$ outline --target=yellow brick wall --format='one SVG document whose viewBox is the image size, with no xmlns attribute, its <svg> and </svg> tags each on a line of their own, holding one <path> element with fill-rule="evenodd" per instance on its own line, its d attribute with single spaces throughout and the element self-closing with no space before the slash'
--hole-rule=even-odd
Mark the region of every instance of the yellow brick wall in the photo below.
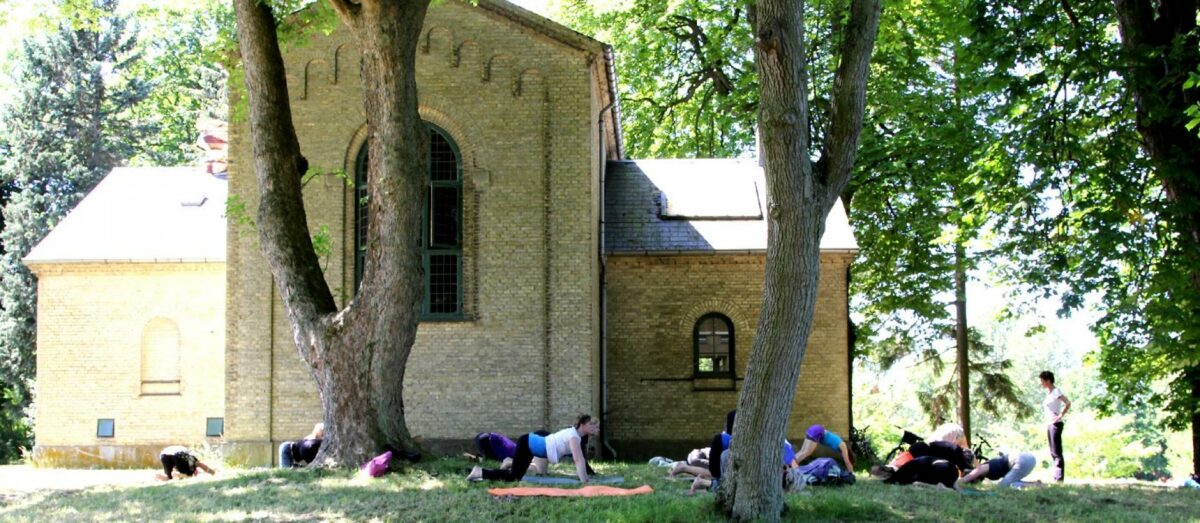
<svg viewBox="0 0 1200 523">
<path fill-rule="evenodd" d="M 122 454 L 110 446 L 159 448 L 169 444 L 218 443 L 218 438 L 205 439 L 206 417 L 224 417 L 225 408 L 224 263 L 115 263 L 46 265 L 34 267 L 38 277 L 37 422 L 35 428 L 35 456 L 45 456 L 48 463 L 87 465 L 132 458 L 143 466 L 154 456 Z M 178 328 L 180 382 L 177 395 L 142 395 L 142 332 L 152 319 L 161 324 L 166 319 Z M 115 438 L 96 438 L 98 418 L 115 419 Z"/>
<path fill-rule="evenodd" d="M 566 425 L 577 412 L 596 412 L 598 393 L 598 138 L 593 57 L 488 11 L 449 0 L 430 9 L 417 61 L 421 117 L 445 130 L 462 153 L 464 184 L 464 293 L 467 315 L 463 321 L 421 323 L 406 377 L 405 396 L 410 430 L 428 440 L 464 439 L 486 429 L 512 433 Z M 289 325 L 253 233 L 231 222 L 228 252 L 227 435 L 247 462 L 265 462 L 273 443 L 305 434 L 321 413 L 314 386 L 295 348 Z M 303 152 L 313 167 L 351 172 L 365 133 L 358 74 L 359 58 L 349 32 L 341 28 L 285 53 L 293 113 Z M 353 286 L 353 192 L 333 175 L 316 178 L 305 190 L 310 229 L 330 228 L 338 255 L 325 262 L 325 275 L 343 304 Z M 257 200 L 247 127 L 231 125 L 230 191 L 253 213 Z M 547 384 L 542 370 L 547 362 L 553 370 Z"/>
<path fill-rule="evenodd" d="M 730 388 L 729 379 L 693 379 L 693 327 L 704 313 L 720 313 L 733 320 L 736 376 L 744 379 L 761 307 L 765 255 L 694 255 L 690 256 L 610 256 L 607 261 L 608 435 L 622 457 L 640 457 L 648 452 L 681 457 L 691 448 L 703 446 L 723 427 L 726 413 L 737 405 L 737 390 L 700 390 Z M 850 406 L 846 269 L 850 255 L 826 253 L 822 255 L 819 295 L 812 329 L 786 433 L 793 443 L 799 444 L 808 425 L 820 423 L 839 434 L 848 437 Z"/>
</svg>

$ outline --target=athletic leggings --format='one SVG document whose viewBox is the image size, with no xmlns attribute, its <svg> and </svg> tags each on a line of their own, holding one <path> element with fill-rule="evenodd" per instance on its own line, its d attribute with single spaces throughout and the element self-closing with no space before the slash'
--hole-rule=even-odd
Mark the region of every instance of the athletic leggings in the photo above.
<svg viewBox="0 0 1200 523">
<path fill-rule="evenodd" d="M 511 482 L 519 481 L 524 477 L 534 457 L 529 445 L 529 434 L 523 434 L 516 442 L 516 449 L 511 468 L 506 470 L 498 469 L 482 469 L 482 476 L 484 480 L 501 480 Z M 543 436 L 548 436 L 550 432 L 544 431 L 537 431 L 532 434 Z"/>
</svg>

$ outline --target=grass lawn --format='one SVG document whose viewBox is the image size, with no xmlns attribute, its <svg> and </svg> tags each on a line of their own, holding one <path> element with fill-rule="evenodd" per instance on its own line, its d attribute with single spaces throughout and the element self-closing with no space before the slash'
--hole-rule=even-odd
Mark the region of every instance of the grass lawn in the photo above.
<svg viewBox="0 0 1200 523">
<path fill-rule="evenodd" d="M 665 469 L 642 464 L 602 463 L 595 467 L 601 475 L 623 475 L 625 488 L 649 484 L 657 491 L 651 495 L 616 498 L 544 498 L 494 499 L 485 492 L 489 484 L 470 484 L 464 479 L 470 463 L 459 459 L 440 459 L 380 479 L 364 480 L 349 472 L 250 469 L 223 471 L 216 477 L 145 486 L 101 487 L 69 492 L 44 491 L 0 501 L 0 521 L 241 521 L 353 521 L 376 520 L 421 521 L 722 521 L 712 508 L 711 495 L 686 496 L 687 481 L 665 481 Z M 884 485 L 866 478 L 852 487 L 810 489 L 806 493 L 787 495 L 788 519 L 822 521 L 1136 521 L 1200 521 L 1200 490 L 1166 489 L 1147 484 L 1067 485 L 1024 491 L 992 491 L 985 485 L 977 496 Z"/>
</svg>

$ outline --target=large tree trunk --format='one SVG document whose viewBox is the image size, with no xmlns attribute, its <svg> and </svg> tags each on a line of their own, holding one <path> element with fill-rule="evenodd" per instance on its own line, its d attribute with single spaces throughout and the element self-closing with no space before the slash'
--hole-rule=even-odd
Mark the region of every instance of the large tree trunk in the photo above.
<svg viewBox="0 0 1200 523">
<path fill-rule="evenodd" d="M 332 2 L 360 40 L 363 57 L 363 84 L 371 143 L 367 258 L 361 291 L 353 302 L 339 312 L 322 273 L 307 226 L 300 181 L 307 169 L 292 123 L 284 69 L 270 6 L 257 0 L 238 0 L 235 5 L 250 115 L 251 137 L 261 201 L 257 216 L 260 248 L 274 276 L 291 324 L 294 340 L 316 383 L 324 411 L 326 438 L 316 462 L 333 466 L 353 466 L 365 460 L 388 444 L 400 450 L 417 449 L 405 425 L 402 391 L 405 366 L 415 335 L 420 295 L 419 227 L 428 139 L 416 110 L 415 51 L 428 2 L 397 3 L 366 0 L 356 4 Z"/>
<path fill-rule="evenodd" d="M 970 390 L 968 330 L 966 311 L 966 260 L 965 249 L 960 239 L 955 246 L 955 271 L 956 343 L 956 361 L 958 384 L 958 413 L 959 421 L 964 431 L 965 438 L 969 443 L 971 436 L 970 405 Z"/>
<path fill-rule="evenodd" d="M 820 243 L 827 214 L 848 181 L 856 153 L 862 122 L 869 59 L 877 30 L 881 6 L 879 0 L 854 0 L 842 40 L 841 61 L 835 80 L 830 122 L 819 165 L 811 162 L 807 76 L 803 22 L 803 3 L 786 0 L 763 0 L 752 6 L 756 56 L 761 88 L 759 114 L 767 179 L 769 234 L 762 310 L 738 407 L 731 453 L 731 463 L 717 496 L 717 505 L 737 520 L 779 520 L 782 508 L 780 451 L 809 334 L 818 291 Z"/>
<path fill-rule="evenodd" d="M 1200 68 L 1200 35 L 1197 31 L 1198 2 L 1194 0 L 1114 0 L 1123 46 L 1128 58 L 1124 79 L 1134 97 L 1137 109 L 1137 126 L 1143 146 L 1153 165 L 1169 202 L 1167 218 L 1178 233 L 1180 240 L 1179 250 L 1171 254 L 1183 257 L 1181 266 L 1190 268 L 1193 296 L 1200 297 L 1200 206 L 1200 136 L 1186 128 L 1185 109 L 1200 102 L 1200 90 L 1181 88 L 1190 73 Z M 1193 437 L 1193 473 L 1200 474 L 1200 395 L 1196 392 L 1200 384 L 1200 372 L 1193 369 L 1184 372 L 1184 379 L 1191 379 L 1193 392 L 1190 396 Z M 1192 304 L 1192 309 L 1185 312 L 1193 323 L 1200 320 L 1200 299 L 1180 300 Z"/>
</svg>

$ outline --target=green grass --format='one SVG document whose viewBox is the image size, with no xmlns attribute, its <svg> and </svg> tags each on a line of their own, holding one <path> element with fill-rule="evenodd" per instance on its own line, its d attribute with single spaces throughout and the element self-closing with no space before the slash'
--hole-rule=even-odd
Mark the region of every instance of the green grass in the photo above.
<svg viewBox="0 0 1200 523">
<path fill-rule="evenodd" d="M 693 522 L 722 520 L 712 507 L 711 495 L 686 496 L 687 481 L 664 481 L 665 469 L 641 464 L 603 463 L 595 467 L 601 475 L 624 475 L 626 488 L 649 483 L 656 491 L 653 495 L 618 498 L 542 498 L 494 499 L 485 492 L 490 484 L 470 484 L 464 480 L 469 463 L 458 459 L 440 459 L 380 479 L 366 480 L 344 471 L 245 470 L 211 479 L 180 481 L 152 486 L 91 489 L 77 492 L 37 494 L 0 504 L 0 521 L 231 521 L 244 520 L 283 521 L 613 521 Z M 852 487 L 810 489 L 806 493 L 787 495 L 787 519 L 822 521 L 1133 521 L 1200 521 L 1200 491 L 1157 488 L 1147 484 L 1088 486 L 1056 486 L 1024 491 L 980 489 L 985 495 L 967 497 L 954 493 L 890 486 L 864 479 Z"/>
</svg>

